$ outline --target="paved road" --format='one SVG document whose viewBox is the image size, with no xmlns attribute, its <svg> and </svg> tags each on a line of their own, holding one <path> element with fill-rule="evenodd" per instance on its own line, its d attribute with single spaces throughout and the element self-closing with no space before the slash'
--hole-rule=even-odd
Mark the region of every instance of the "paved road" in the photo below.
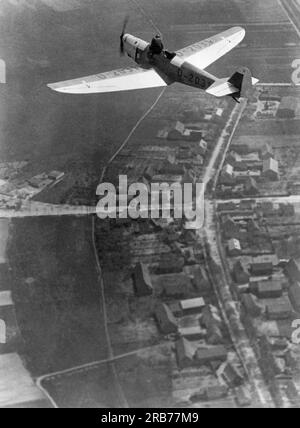
<svg viewBox="0 0 300 428">
<path fill-rule="evenodd" d="M 226 270 L 219 230 L 216 221 L 216 202 L 207 200 L 206 204 L 205 227 L 200 235 L 203 239 L 203 235 L 210 248 L 210 255 L 222 270 L 223 284 L 217 284 L 212 279 L 212 283 L 222 311 L 223 316 L 228 328 L 237 352 L 248 376 L 248 378 L 253 388 L 253 392 L 256 396 L 256 402 L 261 404 L 264 407 L 275 407 L 268 388 L 265 382 L 258 362 L 256 356 L 240 318 L 240 309 L 231 292 L 230 283 L 230 279 Z M 213 169 L 215 178 L 214 183 L 215 187 L 225 161 L 228 150 L 247 104 L 244 100 L 239 107 L 238 115 L 235 118 L 235 122 L 233 130 L 230 136 L 225 139 L 225 134 L 220 138 L 221 143 L 217 145 L 218 151 L 216 159 L 222 154 L 222 158 L 217 166 Z M 206 253 L 207 268 L 209 269 L 208 256 Z M 213 271 L 210 276 L 213 278 Z"/>
</svg>

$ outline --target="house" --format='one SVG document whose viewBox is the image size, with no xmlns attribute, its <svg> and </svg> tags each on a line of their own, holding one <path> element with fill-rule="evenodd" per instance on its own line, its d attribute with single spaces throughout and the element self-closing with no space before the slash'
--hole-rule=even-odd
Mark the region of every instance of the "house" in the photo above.
<svg viewBox="0 0 300 428">
<path fill-rule="evenodd" d="M 245 195 L 249 195 L 250 196 L 259 194 L 259 189 L 256 181 L 252 176 L 251 178 L 250 176 L 245 179 L 243 190 Z"/>
<path fill-rule="evenodd" d="M 199 366 L 208 364 L 212 362 L 220 361 L 221 362 L 225 362 L 227 359 L 228 353 L 225 347 L 223 346 L 214 346 L 209 348 L 205 347 L 200 347 L 196 350 L 195 359 L 196 362 Z"/>
<path fill-rule="evenodd" d="M 257 291 L 259 299 L 274 299 L 279 298 L 282 296 L 283 292 L 283 288 L 280 280 L 275 280 L 276 279 L 273 280 L 258 282 L 258 287 Z"/>
<path fill-rule="evenodd" d="M 55 171 L 55 170 L 51 172 L 48 175 L 49 179 L 57 181 L 63 178 L 65 174 L 66 173 L 59 171 Z"/>
<path fill-rule="evenodd" d="M 246 407 L 250 407 L 252 404 L 252 396 L 249 390 L 249 389 L 244 386 L 239 386 L 241 387 L 236 388 L 235 394 L 237 403 L 238 406 L 242 408 Z"/>
<path fill-rule="evenodd" d="M 223 169 L 220 176 L 220 184 L 227 185 L 233 185 L 235 182 L 234 169 L 231 164 L 226 164 Z"/>
<path fill-rule="evenodd" d="M 237 257 L 237 256 L 241 255 L 242 251 L 241 244 L 239 240 L 234 238 L 230 240 L 229 239 L 228 246 L 228 252 L 229 256 L 233 257 Z"/>
<path fill-rule="evenodd" d="M 207 305 L 203 310 L 201 319 L 201 323 L 207 330 L 207 344 L 213 345 L 222 344 L 224 340 L 224 337 L 222 329 L 223 325 L 223 321 L 217 308 L 211 305 Z"/>
<path fill-rule="evenodd" d="M 162 303 L 158 303 L 155 309 L 155 318 L 158 324 L 160 330 L 162 334 L 167 335 L 172 334 L 176 334 L 178 331 L 178 325 L 177 321 L 175 317 L 168 306 L 167 305 Z"/>
<path fill-rule="evenodd" d="M 269 262 L 259 262 L 257 263 L 252 263 L 250 267 L 251 275 L 256 276 L 271 276 L 273 273 L 273 263 Z"/>
<path fill-rule="evenodd" d="M 179 328 L 179 332 L 181 336 L 190 341 L 197 341 L 201 340 L 205 338 L 207 334 L 207 332 L 206 330 L 201 328 L 200 325 L 195 325 L 197 326 L 183 327 Z"/>
<path fill-rule="evenodd" d="M 279 204 L 279 210 L 278 214 L 283 217 L 294 217 L 295 215 L 295 206 L 292 204 Z"/>
<path fill-rule="evenodd" d="M 182 338 L 177 341 L 176 344 L 176 353 L 178 368 L 183 369 L 194 366 L 195 364 L 194 358 L 196 351 L 196 346 L 190 342 L 186 339 L 182 337 Z"/>
<path fill-rule="evenodd" d="M 296 261 L 295 259 L 291 259 L 288 263 L 285 268 L 285 274 L 289 279 L 291 283 L 291 284 L 300 282 L 300 265 Z"/>
<path fill-rule="evenodd" d="M 259 204 L 257 208 L 258 212 L 259 212 L 263 215 L 261 216 L 268 217 L 275 216 L 276 214 L 275 207 L 274 209 L 274 204 L 271 202 L 264 202 L 260 204 Z"/>
<path fill-rule="evenodd" d="M 295 311 L 300 313 L 300 284 L 298 283 L 292 285 L 289 290 L 289 297 L 290 301 L 292 304 Z"/>
<path fill-rule="evenodd" d="M 227 384 L 230 388 L 233 388 L 241 386 L 244 382 L 244 380 L 243 376 L 237 368 L 231 363 L 227 362 L 223 364 L 222 364 L 218 370 L 217 373 L 218 378 L 223 382 Z"/>
<path fill-rule="evenodd" d="M 259 302 L 259 300 L 254 295 L 250 294 L 242 294 L 241 297 L 241 301 L 247 315 L 248 315 L 253 318 L 257 318 L 261 316 L 263 312 L 263 309 Z"/>
<path fill-rule="evenodd" d="M 207 148 L 208 146 L 207 142 L 203 139 L 202 138 L 198 146 L 199 153 L 201 156 L 205 156 L 207 152 Z"/>
<path fill-rule="evenodd" d="M 143 176 L 147 180 L 150 182 L 151 182 L 156 173 L 155 168 L 154 170 L 153 166 L 149 165 L 144 171 Z M 166 172 L 165 172 L 166 174 L 168 173 Z"/>
<path fill-rule="evenodd" d="M 256 205 L 256 201 L 254 200 L 249 199 L 245 199 L 240 201 L 239 209 L 243 211 L 253 211 L 255 209 Z"/>
<path fill-rule="evenodd" d="M 225 385 L 215 384 L 217 385 L 211 385 L 206 387 L 202 389 L 198 392 L 190 396 L 190 402 L 195 403 L 203 401 L 217 401 L 227 397 L 228 393 L 228 387 Z"/>
<path fill-rule="evenodd" d="M 270 158 L 263 161 L 263 170 L 262 177 L 270 181 L 278 181 L 280 177 L 279 172 L 279 162 L 272 158 Z"/>
<path fill-rule="evenodd" d="M 152 282 L 147 266 L 142 263 L 138 263 L 135 268 L 133 275 L 133 279 L 134 287 L 135 292 L 138 297 L 142 297 L 149 296 L 153 294 L 153 287 Z"/>
<path fill-rule="evenodd" d="M 165 161 L 163 165 L 160 170 L 160 173 L 163 174 L 168 175 L 183 176 L 185 172 L 183 165 L 178 164 L 169 162 L 170 161 Z"/>
<path fill-rule="evenodd" d="M 234 151 L 231 151 L 227 157 L 226 159 L 227 163 L 233 167 L 234 168 L 239 164 L 242 162 L 242 158 L 239 154 Z"/>
<path fill-rule="evenodd" d="M 263 161 L 267 160 L 271 158 L 274 158 L 274 153 L 273 149 L 270 144 L 266 143 L 263 148 L 261 152 L 261 156 Z"/>
<path fill-rule="evenodd" d="M 252 235 L 260 235 L 261 233 L 261 229 L 259 225 L 254 219 L 250 219 L 248 223 L 247 224 L 247 232 Z"/>
<path fill-rule="evenodd" d="M 240 228 L 238 224 L 229 216 L 224 217 L 222 220 L 221 226 L 225 239 L 230 239 L 234 238 L 238 239 L 240 235 Z"/>
<path fill-rule="evenodd" d="M 174 127 L 174 128 L 169 131 L 167 139 L 169 140 L 173 140 L 173 141 L 185 139 L 185 125 L 182 123 L 178 121 L 177 121 Z"/>
<path fill-rule="evenodd" d="M 269 320 L 283 320 L 288 319 L 291 317 L 293 310 L 290 300 L 287 298 L 283 298 L 281 299 L 275 299 L 266 304 L 266 313 Z"/>
<path fill-rule="evenodd" d="M 243 285 L 248 284 L 250 279 L 250 275 L 246 271 L 243 266 L 241 262 L 242 261 L 237 261 L 234 266 L 233 271 L 233 278 L 235 282 L 239 285 Z"/>
<path fill-rule="evenodd" d="M 220 212 L 235 211 L 236 209 L 236 204 L 232 202 L 228 202 L 224 203 L 218 204 L 217 210 Z"/>
<path fill-rule="evenodd" d="M 287 96 L 282 98 L 280 105 L 277 112 L 277 117 L 281 119 L 294 119 L 296 116 L 297 111 L 298 107 L 298 99 L 295 97 L 289 96 Z"/>
<path fill-rule="evenodd" d="M 204 268 L 200 265 L 196 264 L 197 265 L 187 266 L 184 269 L 186 273 L 191 280 L 192 285 L 197 291 L 198 292 L 205 292 L 210 290 L 211 289 L 211 285 L 206 272 Z"/>
<path fill-rule="evenodd" d="M 198 298 L 183 300 L 180 303 L 183 315 L 190 315 L 197 314 L 201 313 L 202 309 L 206 306 L 205 301 L 202 297 Z"/>
</svg>

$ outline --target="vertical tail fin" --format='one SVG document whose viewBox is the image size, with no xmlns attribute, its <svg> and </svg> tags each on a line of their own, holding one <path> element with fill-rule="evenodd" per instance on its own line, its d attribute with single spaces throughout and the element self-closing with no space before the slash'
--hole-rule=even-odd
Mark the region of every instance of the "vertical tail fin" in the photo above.
<svg viewBox="0 0 300 428">
<path fill-rule="evenodd" d="M 236 98 L 244 97 L 246 98 L 250 96 L 253 89 L 253 84 L 257 83 L 257 79 L 253 79 L 252 76 L 251 72 L 248 68 L 244 67 L 242 67 L 227 81 L 230 83 L 236 88 L 237 88 L 237 92 L 238 93 L 234 94 Z"/>
</svg>

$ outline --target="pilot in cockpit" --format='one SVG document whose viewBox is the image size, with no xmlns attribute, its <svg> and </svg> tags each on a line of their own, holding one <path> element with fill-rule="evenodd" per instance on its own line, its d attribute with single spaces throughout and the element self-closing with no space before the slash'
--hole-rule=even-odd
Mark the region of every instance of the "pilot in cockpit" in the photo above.
<svg viewBox="0 0 300 428">
<path fill-rule="evenodd" d="M 161 36 L 160 35 L 156 35 L 152 40 L 149 50 L 151 55 L 161 55 L 164 49 L 164 47 Z"/>
</svg>

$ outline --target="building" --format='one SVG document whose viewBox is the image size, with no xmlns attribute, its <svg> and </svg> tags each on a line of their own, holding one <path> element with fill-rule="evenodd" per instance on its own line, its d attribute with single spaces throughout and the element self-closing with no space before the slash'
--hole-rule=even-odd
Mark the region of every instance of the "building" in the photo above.
<svg viewBox="0 0 300 428">
<path fill-rule="evenodd" d="M 207 343 L 211 345 L 215 345 L 222 344 L 224 339 L 223 330 L 223 321 L 220 314 L 219 310 L 215 307 L 211 305 L 207 305 L 203 310 L 201 320 L 201 324 L 206 328 L 207 332 Z"/>
<path fill-rule="evenodd" d="M 300 284 L 298 283 L 292 285 L 289 290 L 289 297 L 290 301 L 292 304 L 295 311 L 300 313 Z"/>
<path fill-rule="evenodd" d="M 144 297 L 149 296 L 153 294 L 153 287 L 152 282 L 147 266 L 142 263 L 138 263 L 135 268 L 133 275 L 133 279 L 134 287 L 135 292 L 138 297 Z"/>
<path fill-rule="evenodd" d="M 57 181 L 63 178 L 65 174 L 66 173 L 59 171 L 55 171 L 55 170 L 51 172 L 48 175 L 49 179 Z"/>
<path fill-rule="evenodd" d="M 190 315 L 197 314 L 201 313 L 202 309 L 206 306 L 205 301 L 202 297 L 198 298 L 183 300 L 180 303 L 183 315 Z"/>
<path fill-rule="evenodd" d="M 223 234 L 226 240 L 227 239 L 232 239 L 234 238 L 239 239 L 240 235 L 240 228 L 238 224 L 229 216 L 224 217 L 222 220 L 221 226 Z"/>
<path fill-rule="evenodd" d="M 254 211 L 254 210 L 256 207 L 256 201 L 254 200 L 249 199 L 245 199 L 240 201 L 239 209 L 242 211 Z"/>
<path fill-rule="evenodd" d="M 158 324 L 160 330 L 162 334 L 166 335 L 170 334 L 174 334 L 178 333 L 178 325 L 177 321 L 175 317 L 168 306 L 167 305 L 162 303 L 158 303 L 155 309 L 155 318 Z"/>
<path fill-rule="evenodd" d="M 236 399 L 238 406 L 242 408 L 246 407 L 250 407 L 252 404 L 252 396 L 249 390 L 245 386 L 241 386 L 236 389 Z"/>
<path fill-rule="evenodd" d="M 228 352 L 224 346 L 214 346 L 208 348 L 202 347 L 198 348 L 195 355 L 195 360 L 198 366 L 199 365 L 205 365 L 214 362 L 225 362 L 227 359 Z"/>
<path fill-rule="evenodd" d="M 234 168 L 239 165 L 242 161 L 242 157 L 237 153 L 235 151 L 231 151 L 227 157 L 226 159 L 227 163 L 233 167 Z"/>
<path fill-rule="evenodd" d="M 200 141 L 198 146 L 199 154 L 204 157 L 206 155 L 208 146 L 207 142 L 203 139 L 200 140 L 202 141 Z"/>
<path fill-rule="evenodd" d="M 185 139 L 187 135 L 186 134 L 185 125 L 182 123 L 178 121 L 175 125 L 174 128 L 169 131 L 167 139 L 172 141 L 181 140 Z"/>
<path fill-rule="evenodd" d="M 205 338 L 207 334 L 207 332 L 206 330 L 201 328 L 200 325 L 196 325 L 196 326 L 185 327 L 181 327 L 179 330 L 180 335 L 186 339 L 190 341 L 197 341 L 201 340 Z"/>
<path fill-rule="evenodd" d="M 250 269 L 251 275 L 256 276 L 271 276 L 273 273 L 273 263 L 269 262 L 263 262 L 259 263 L 252 263 L 250 267 Z"/>
<path fill-rule="evenodd" d="M 190 401 L 194 403 L 200 402 L 203 401 L 217 401 L 227 397 L 228 393 L 228 387 L 225 385 L 216 384 L 218 385 L 211 385 L 206 387 L 202 389 L 198 392 L 194 394 L 190 397 Z"/>
<path fill-rule="evenodd" d="M 227 185 L 233 185 L 235 182 L 234 168 L 230 164 L 226 164 L 223 169 L 220 176 L 220 184 Z"/>
<path fill-rule="evenodd" d="M 295 215 L 295 206 L 292 204 L 279 204 L 279 212 L 278 214 L 283 217 L 294 217 Z"/>
<path fill-rule="evenodd" d="M 262 177 L 270 181 L 278 181 L 280 177 L 279 170 L 279 165 L 278 161 L 272 158 L 269 158 L 263 161 L 263 170 Z"/>
<path fill-rule="evenodd" d="M 182 337 L 182 338 L 177 341 L 176 344 L 176 353 L 178 368 L 183 369 L 194 366 L 195 364 L 194 357 L 196 352 L 196 348 L 195 345 L 190 342 L 186 339 Z"/>
<path fill-rule="evenodd" d="M 218 378 L 223 382 L 227 384 L 230 388 L 233 388 L 241 386 L 244 382 L 244 380 L 243 376 L 237 368 L 232 364 L 228 362 L 222 364 L 218 370 L 217 373 Z"/>
<path fill-rule="evenodd" d="M 263 312 L 263 309 L 259 302 L 259 300 L 254 295 L 250 294 L 242 294 L 241 297 L 241 301 L 247 315 L 248 315 L 252 318 L 257 318 L 261 316 Z"/>
<path fill-rule="evenodd" d="M 284 298 L 280 299 L 277 299 L 273 300 L 266 304 L 266 313 L 269 320 L 283 320 L 288 319 L 292 316 L 293 309 L 290 302 L 288 298 L 282 299 Z"/>
<path fill-rule="evenodd" d="M 261 299 L 274 299 L 282 297 L 283 292 L 283 288 L 280 280 L 270 280 L 266 281 L 258 282 L 257 289 L 258 297 Z"/>
<path fill-rule="evenodd" d="M 210 290 L 211 289 L 211 285 L 206 272 L 204 268 L 200 265 L 196 264 L 198 265 L 187 266 L 184 268 L 187 275 L 190 278 L 192 285 L 197 292 L 206 292 Z"/>
<path fill-rule="evenodd" d="M 250 196 L 254 196 L 259 194 L 259 189 L 256 180 L 252 177 L 248 176 L 245 180 L 243 190 L 245 195 Z"/>
<path fill-rule="evenodd" d="M 297 111 L 298 107 L 298 100 L 296 97 L 288 96 L 282 98 L 280 105 L 277 112 L 277 117 L 281 119 L 294 119 L 296 116 Z"/>
<path fill-rule="evenodd" d="M 228 252 L 229 256 L 233 257 L 237 257 L 237 256 L 241 255 L 242 251 L 240 240 L 232 238 L 228 243 Z"/>
<path fill-rule="evenodd" d="M 259 225 L 254 219 L 250 219 L 250 220 L 247 224 L 247 232 L 252 235 L 261 235 L 261 229 Z"/>
<path fill-rule="evenodd" d="M 291 283 L 292 284 L 300 282 L 300 267 L 298 263 L 295 259 L 291 259 L 288 263 L 285 268 L 285 273 L 286 275 L 289 279 Z"/>
<path fill-rule="evenodd" d="M 239 285 L 243 285 L 248 284 L 250 279 L 250 275 L 246 271 L 243 266 L 241 262 L 242 261 L 237 261 L 234 266 L 233 271 L 233 278 L 235 282 Z"/>
<path fill-rule="evenodd" d="M 272 146 L 270 144 L 266 143 L 262 149 L 261 152 L 261 157 L 263 161 L 267 160 L 271 158 L 274 158 L 274 152 Z"/>
<path fill-rule="evenodd" d="M 218 204 L 217 210 L 220 212 L 225 212 L 236 211 L 237 207 L 235 203 L 231 202 L 226 202 L 224 203 Z"/>
</svg>

